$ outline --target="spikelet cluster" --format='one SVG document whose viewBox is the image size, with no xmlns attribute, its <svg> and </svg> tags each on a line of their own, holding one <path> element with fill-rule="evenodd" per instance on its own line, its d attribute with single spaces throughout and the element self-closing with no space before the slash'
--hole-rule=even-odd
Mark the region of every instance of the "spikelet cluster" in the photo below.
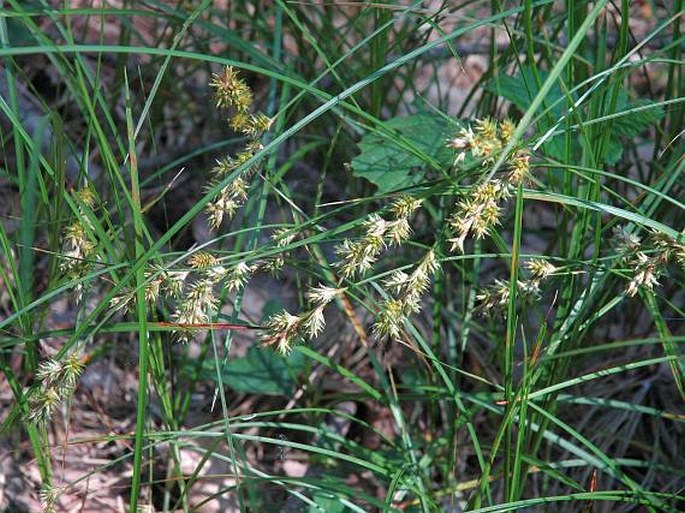
<svg viewBox="0 0 685 513">
<path fill-rule="evenodd" d="M 56 507 L 61 496 L 68 491 L 66 486 L 58 487 L 51 484 L 44 484 L 39 492 L 39 499 L 43 507 L 42 513 L 56 513 Z"/>
<path fill-rule="evenodd" d="M 423 201 L 404 194 L 394 200 L 386 210 L 388 215 L 384 217 L 377 213 L 371 214 L 362 224 L 363 236 L 357 240 L 346 239 L 335 249 L 339 259 L 335 266 L 339 269 L 342 279 L 350 279 L 371 269 L 387 247 L 399 246 L 408 240 L 412 233 L 409 221 Z M 261 341 L 262 345 L 272 347 L 283 354 L 289 353 L 294 344 L 316 338 L 325 328 L 324 308 L 332 301 L 346 292 L 347 288 L 320 285 L 307 291 L 308 308 L 296 316 L 285 310 L 268 318 Z M 435 256 L 431 250 L 411 275 L 400 273 L 393 274 L 393 285 L 388 285 L 396 294 L 396 309 L 389 299 L 381 307 L 378 313 L 374 330 L 380 336 L 388 335 L 398 339 L 403 320 L 409 315 L 420 310 L 420 299 L 437 267 Z M 294 235 L 293 230 L 285 230 L 274 235 L 277 246 L 284 247 L 292 242 Z"/>
<path fill-rule="evenodd" d="M 659 258 L 663 264 L 670 262 L 672 262 L 679 266 L 682 271 L 685 271 L 685 229 L 683 229 L 678 240 L 659 232 L 652 232 L 652 242 L 659 256 Z"/>
<path fill-rule="evenodd" d="M 525 265 L 530 274 L 530 278 L 518 280 L 516 290 L 518 298 L 525 303 L 529 303 L 539 299 L 541 283 L 557 273 L 557 268 L 547 260 L 536 258 L 528 261 Z M 476 294 L 477 310 L 480 314 L 497 318 L 503 316 L 507 309 L 511 295 L 510 283 L 496 278 L 493 284 L 485 287 Z"/>
<path fill-rule="evenodd" d="M 30 394 L 29 403 L 29 410 L 27 414 L 27 421 L 40 424 L 49 421 L 52 417 L 57 407 L 65 400 L 71 397 L 85 366 L 86 360 L 80 354 L 72 353 L 61 360 L 49 359 L 40 364 L 36 373 L 36 380 L 41 385 Z"/>
<path fill-rule="evenodd" d="M 146 271 L 145 300 L 151 307 L 159 301 L 169 301 L 173 306 L 171 319 L 178 327 L 174 332 L 176 340 L 188 342 L 195 331 L 211 321 L 219 310 L 218 288 L 231 292 L 242 289 L 253 275 L 259 271 L 277 272 L 283 264 L 283 256 L 249 265 L 244 261 L 227 268 L 219 258 L 206 251 L 200 251 L 192 254 L 187 261 L 187 270 L 174 271 L 158 266 L 152 266 Z M 253 92 L 234 67 L 226 66 L 222 72 L 213 75 L 209 85 L 213 88 L 216 107 L 227 112 L 229 127 L 247 137 L 247 142 L 241 151 L 217 161 L 211 172 L 212 177 L 207 189 L 212 189 L 239 168 L 244 167 L 263 147 L 259 139 L 270 127 L 272 120 L 262 113 L 252 113 Z M 259 167 L 255 163 L 223 187 L 206 207 L 210 228 L 217 229 L 225 219 L 231 219 L 247 199 L 251 178 Z M 127 290 L 111 300 L 111 308 L 116 309 L 131 309 L 135 303 L 136 290 Z"/>
<path fill-rule="evenodd" d="M 345 293 L 347 289 L 320 285 L 309 289 L 307 296 L 309 308 L 297 316 L 284 310 L 272 316 L 266 321 L 265 330 L 260 340 L 262 345 L 272 347 L 282 354 L 287 355 L 295 344 L 305 340 L 311 340 L 317 337 L 325 328 L 324 308 L 337 297 Z"/>
<path fill-rule="evenodd" d="M 184 289 L 184 285 L 189 273 L 186 271 L 171 271 L 157 265 L 151 265 L 145 272 L 146 278 L 144 296 L 146 301 L 149 306 L 153 306 L 158 300 L 166 298 L 175 299 L 180 297 Z M 136 290 L 127 290 L 122 293 L 112 298 L 109 305 L 113 311 L 120 310 L 124 310 L 130 312 L 134 310 L 136 295 Z"/>
<path fill-rule="evenodd" d="M 363 222 L 364 234 L 359 240 L 353 240 L 347 239 L 335 249 L 339 260 L 336 264 L 343 278 L 350 278 L 362 274 L 371 269 L 382 253 L 389 246 L 398 246 L 407 241 L 412 233 L 409 221 L 414 213 L 420 206 L 423 201 L 404 194 L 394 201 L 390 207 L 391 218 L 387 220 L 376 213 L 372 214 Z"/>
<path fill-rule="evenodd" d="M 192 338 L 193 331 L 211 321 L 218 311 L 219 303 L 216 292 L 219 287 L 231 292 L 242 289 L 256 270 L 257 266 L 251 266 L 244 262 L 240 262 L 233 266 L 229 267 L 224 266 L 218 258 L 206 251 L 201 251 L 193 254 L 188 260 L 188 264 L 191 270 L 187 274 L 179 295 L 175 300 L 176 307 L 170 319 L 179 326 L 173 333 L 178 341 L 187 342 Z"/>
<path fill-rule="evenodd" d="M 263 147 L 259 139 L 271 127 L 272 119 L 262 113 L 250 114 L 253 101 L 253 95 L 251 89 L 239 75 L 239 71 L 228 65 L 222 73 L 214 74 L 209 85 L 214 88 L 216 106 L 229 112 L 229 125 L 233 130 L 246 136 L 248 141 L 244 149 L 233 156 L 228 156 L 218 161 L 211 173 L 212 177 L 208 189 L 212 189 L 228 175 L 251 160 Z M 225 219 L 231 219 L 246 200 L 251 178 L 259 166 L 255 163 L 221 190 L 215 199 L 206 206 L 206 211 L 210 228 L 217 229 Z"/>
<path fill-rule="evenodd" d="M 186 260 L 187 268 L 180 270 L 170 270 L 158 265 L 152 265 L 145 272 L 146 278 L 144 296 L 149 307 L 154 307 L 157 302 L 162 301 L 172 305 L 172 311 L 170 319 L 176 326 L 173 332 L 175 340 L 182 342 L 189 342 L 196 331 L 207 327 L 218 312 L 219 306 L 218 291 L 236 292 L 244 288 L 255 274 L 267 272 L 274 274 L 284 265 L 285 252 L 273 257 L 257 261 L 249 264 L 243 261 L 228 265 L 211 253 L 203 250 L 194 252 Z M 110 309 L 115 310 L 121 309 L 130 312 L 134 309 L 137 296 L 135 290 L 128 289 L 113 298 L 110 302 Z M 284 241 L 291 241 L 294 235 L 277 232 L 274 236 L 276 247 L 284 247 Z"/>
<path fill-rule="evenodd" d="M 298 235 L 297 231 L 290 228 L 284 227 L 275 230 L 271 235 L 271 239 L 277 248 L 283 248 L 283 250 L 272 258 L 262 261 L 261 265 L 261 269 L 273 276 L 277 276 L 285 265 L 285 259 L 289 256 L 289 252 L 285 249 L 295 240 Z"/>
<path fill-rule="evenodd" d="M 447 240 L 451 243 L 451 250 L 463 253 L 465 240 L 469 237 L 480 239 L 486 236 L 493 228 L 499 224 L 502 213 L 502 203 L 511 195 L 511 191 L 530 175 L 530 157 L 526 148 L 515 150 L 508 158 L 505 171 L 500 177 L 484 182 L 478 183 L 469 189 L 467 193 L 455 203 L 454 213 L 448 218 L 448 224 L 452 232 L 452 237 Z M 507 119 L 501 122 L 488 118 L 481 120 L 476 120 L 473 127 L 469 126 L 460 130 L 456 137 L 447 142 L 448 147 L 456 150 L 455 165 L 464 162 L 467 156 L 478 159 L 485 165 L 491 164 L 511 138 L 515 128 L 513 123 Z"/>
<path fill-rule="evenodd" d="M 256 272 L 270 269 L 274 266 L 269 260 L 250 265 L 244 262 L 240 262 L 232 266 L 225 266 L 217 257 L 206 251 L 199 251 L 192 254 L 187 260 L 188 268 L 184 270 L 169 270 L 155 265 L 146 270 L 145 301 L 152 307 L 159 301 L 168 301 L 174 305 L 171 320 L 179 326 L 173 333 L 177 340 L 187 342 L 192 338 L 192 333 L 203 325 L 209 323 L 218 310 L 219 304 L 216 290 L 221 289 L 232 292 L 242 289 Z M 113 310 L 124 309 L 130 312 L 135 304 L 136 296 L 135 290 L 128 290 L 110 300 L 110 306 Z"/>
<path fill-rule="evenodd" d="M 432 248 L 409 275 L 401 270 L 396 270 L 384 282 L 385 287 L 390 293 L 390 297 L 381 303 L 373 327 L 373 333 L 379 338 L 388 337 L 393 340 L 401 339 L 402 328 L 410 315 L 418 313 L 422 306 L 422 297 L 429 287 L 431 278 L 439 268 L 439 263 Z"/>
<path fill-rule="evenodd" d="M 77 205 L 77 215 L 73 222 L 65 228 L 61 236 L 62 256 L 59 266 L 61 271 L 69 278 L 76 279 L 85 276 L 91 267 L 92 260 L 95 256 L 95 245 L 92 239 L 94 231 L 90 220 L 85 209 L 91 209 L 95 207 L 97 199 L 93 190 L 90 186 L 86 186 L 74 193 Z M 83 285 L 79 283 L 74 290 L 77 301 L 80 301 L 83 289 Z"/>
<path fill-rule="evenodd" d="M 624 227 L 619 226 L 614 229 L 613 236 L 613 245 L 619 257 L 620 263 L 627 269 L 632 276 L 625 290 L 626 296 L 633 297 L 642 289 L 652 292 L 654 288 L 659 286 L 659 277 L 665 273 L 670 262 L 676 263 L 685 271 L 685 229 L 679 241 L 663 233 L 651 232 L 648 242 L 644 243 L 638 235 Z"/>
<path fill-rule="evenodd" d="M 466 196 L 456 202 L 454 212 L 447 220 L 453 236 L 447 240 L 451 245 L 450 251 L 464 252 L 464 244 L 467 237 L 471 236 L 477 239 L 482 239 L 500 222 L 501 210 L 500 203 L 510 196 L 510 188 L 506 183 L 496 179 L 474 186 Z"/>
<path fill-rule="evenodd" d="M 447 147 L 456 150 L 454 162 L 458 164 L 465 162 L 468 156 L 480 161 L 485 165 L 493 163 L 499 153 L 510 141 L 515 130 L 515 125 L 509 118 L 505 119 L 500 122 L 491 118 L 486 118 L 474 121 L 474 126 L 468 126 L 460 130 L 455 137 L 447 141 Z M 530 169 L 529 162 L 529 155 L 524 147 L 513 152 L 507 163 L 506 181 L 515 185 L 521 183 L 528 175 Z"/>
</svg>

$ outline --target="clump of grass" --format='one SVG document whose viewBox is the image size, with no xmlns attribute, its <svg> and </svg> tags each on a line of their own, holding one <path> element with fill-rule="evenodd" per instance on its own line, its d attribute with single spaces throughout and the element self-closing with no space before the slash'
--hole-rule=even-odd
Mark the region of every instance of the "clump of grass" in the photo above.
<svg viewBox="0 0 685 513">
<path fill-rule="evenodd" d="M 69 25 L 45 11 L 66 44 L 35 24 L 36 13 L 11 0 L 0 23 L 10 85 L 0 108 L 13 127 L 3 142 L 5 175 L 21 193 L 22 221 L 15 235 L 0 225 L 1 271 L 10 313 L 0 321 L 3 349 L 23 364 L 0 366 L 17 400 L 0 433 L 18 419 L 28 435 L 41 475 L 46 512 L 80 483 L 57 486 L 53 448 L 64 445 L 50 429 L 70 401 L 79 409 L 78 382 L 88 363 L 133 341 L 139 356 L 135 436 L 122 435 L 122 447 L 133 455 L 130 508 L 153 503 L 164 511 L 192 510 L 207 461 L 223 462 L 237 479 L 216 494 L 235 498 L 241 509 L 265 510 L 264 482 L 281 489 L 309 510 L 414 511 L 551 508 L 559 512 L 641 506 L 651 512 L 682 510 L 676 487 L 682 425 L 673 404 L 685 397 L 685 371 L 677 322 L 684 314 L 677 301 L 685 264 L 685 233 L 682 226 L 682 149 L 675 144 L 682 117 L 680 6 L 655 11 L 655 24 L 634 49 L 627 2 L 515 3 L 497 6 L 475 2 L 458 11 L 363 5 L 342 7 L 278 3 L 254 9 L 237 1 L 229 20 L 205 1 L 189 12 L 186 3 L 163 13 L 175 38 L 153 48 L 127 31 L 116 50 L 166 58 L 150 62 L 153 78 L 142 69 L 139 92 L 122 65 L 110 92 Z M 78 130 L 58 130 L 49 152 L 23 124 L 15 81 L 24 74 L 17 61 L 27 49 L 11 45 L 7 19 L 19 22 L 50 61 L 80 119 Z M 180 160 L 143 165 L 145 154 L 162 141 L 157 133 L 181 88 L 192 90 L 191 76 L 210 61 L 221 70 L 208 81 L 214 95 L 205 110 L 223 116 L 236 137 L 229 153 L 222 142 L 185 151 Z M 495 45 L 501 28 L 509 45 L 487 49 L 487 65 L 456 120 L 443 113 L 459 111 L 437 81 L 443 66 L 454 68 L 466 33 Z M 368 133 L 380 142 L 370 162 L 406 171 L 406 177 L 366 183 L 354 161 Z M 245 293 L 257 275 L 277 272 L 261 322 L 243 322 Z M 193 395 L 207 383 L 220 409 L 221 421 L 199 426 L 191 417 Z M 76 292 L 74 325 L 65 331 L 45 322 L 49 305 L 67 291 Z M 418 112 L 437 126 L 460 127 L 429 140 L 404 129 L 398 112 Z M 167 174 L 184 165 L 210 169 L 199 188 L 181 187 Z M 665 67 L 663 90 L 637 93 L 631 82 L 639 71 L 655 74 L 654 64 Z M 281 475 L 285 456 L 268 460 L 272 448 L 308 463 L 310 474 L 301 479 Z M 258 329 L 257 347 L 236 358 L 231 327 Z M 181 465 L 188 439 L 211 441 L 190 477 Z M 210 233 L 200 248 L 187 244 L 193 219 L 204 214 Z M 75 178 L 65 179 L 64 152 L 79 153 L 83 163 Z M 218 40 L 230 48 L 231 62 L 192 48 L 215 48 Z M 144 476 L 155 457 L 165 458 L 166 477 Z M 43 340 L 65 340 L 51 358 L 40 358 Z M 298 306 L 279 304 L 281 287 L 294 290 Z M 218 152 L 224 157 L 205 167 L 193 158 Z M 263 89 L 248 86 L 242 66 L 263 81 Z M 193 200 L 174 210 L 179 188 Z M 107 15 L 135 27 L 127 11 Z M 60 141 L 60 134 L 79 132 L 84 141 Z M 424 81 L 436 86 L 437 97 L 419 89 Z M 342 397 L 360 408 L 342 412 Z M 101 175 L 87 171 L 97 161 Z M 434 66 L 434 77 L 418 76 Z M 365 346 L 367 330 L 376 343 Z"/>
</svg>

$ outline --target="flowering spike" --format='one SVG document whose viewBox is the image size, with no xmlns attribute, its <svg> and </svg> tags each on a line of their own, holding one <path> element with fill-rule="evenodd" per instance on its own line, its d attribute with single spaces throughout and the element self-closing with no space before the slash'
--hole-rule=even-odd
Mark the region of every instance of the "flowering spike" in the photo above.
<svg viewBox="0 0 685 513">
<path fill-rule="evenodd" d="M 553 265 L 547 260 L 538 258 L 530 260 L 525 264 L 527 268 L 530 272 L 533 278 L 539 280 L 543 280 L 552 275 L 557 271 L 557 268 Z"/>
<path fill-rule="evenodd" d="M 310 289 L 307 294 L 309 301 L 313 304 L 319 306 L 324 306 L 331 302 L 338 296 L 345 292 L 347 288 L 337 288 L 321 285 L 319 285 Z"/>
<path fill-rule="evenodd" d="M 287 355 L 292 349 L 292 345 L 299 337 L 299 331 L 303 320 L 299 317 L 291 314 L 285 310 L 270 317 L 266 322 L 266 331 L 260 340 L 262 345 L 270 347 L 275 347 L 280 354 Z"/>
<path fill-rule="evenodd" d="M 188 258 L 188 264 L 194 269 L 198 270 L 202 270 L 218 265 L 218 259 L 208 252 L 204 251 L 198 251 Z"/>
<path fill-rule="evenodd" d="M 393 340 L 401 340 L 402 325 L 406 318 L 405 309 L 405 304 L 400 300 L 389 298 L 382 303 L 373 326 L 373 332 L 379 338 L 389 337 Z"/>
</svg>

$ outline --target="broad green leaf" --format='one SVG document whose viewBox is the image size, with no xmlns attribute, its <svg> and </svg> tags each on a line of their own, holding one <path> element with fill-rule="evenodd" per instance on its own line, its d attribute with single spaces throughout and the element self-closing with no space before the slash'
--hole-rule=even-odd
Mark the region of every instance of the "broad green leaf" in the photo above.
<svg viewBox="0 0 685 513">
<path fill-rule="evenodd" d="M 655 105 L 650 108 L 643 108 L 654 103 L 646 100 L 641 100 L 629 102 L 627 95 L 624 91 L 620 91 L 615 114 L 626 113 L 626 114 L 613 117 L 606 122 L 611 123 L 611 131 L 608 148 L 604 157 L 604 162 L 609 165 L 613 165 L 621 158 L 623 151 L 622 137 L 633 137 L 640 134 L 663 117 L 664 113 L 662 107 Z M 495 75 L 487 87 L 488 90 L 509 101 L 521 111 L 527 110 L 538 91 L 530 67 L 524 66 L 519 73 L 513 76 L 503 75 Z M 543 147 L 544 151 L 551 157 L 563 161 L 565 157 L 565 144 L 563 136 L 559 135 L 547 141 Z M 565 103 L 561 101 L 552 108 L 549 116 L 542 118 L 538 123 L 538 132 L 542 133 L 548 130 L 563 114 Z M 547 105 L 551 105 L 563 98 L 563 92 L 558 84 L 552 88 L 546 99 Z M 572 140 L 573 147 L 571 153 L 576 156 L 583 142 L 576 136 Z M 538 74 L 541 82 L 545 81 L 548 76 L 547 72 L 539 69 Z"/>
<path fill-rule="evenodd" d="M 376 185 L 380 194 L 417 184 L 422 180 L 431 160 L 441 166 L 448 167 L 454 154 L 445 145 L 447 139 L 457 130 L 458 126 L 441 116 L 420 113 L 404 117 L 393 118 L 384 124 L 384 129 L 364 136 L 359 144 L 360 154 L 353 159 L 351 163 L 354 175 L 365 179 Z"/>
<path fill-rule="evenodd" d="M 652 125 L 656 123 L 663 117 L 664 113 L 662 108 L 652 102 L 644 100 L 639 100 L 629 103 L 627 95 L 624 91 L 620 91 L 618 100 L 616 114 L 619 115 L 611 120 L 611 132 L 609 144 L 605 158 L 605 164 L 612 165 L 619 161 L 623 153 L 624 145 L 620 138 L 629 138 L 637 136 L 644 132 Z M 643 108 L 649 106 L 651 108 Z"/>
<path fill-rule="evenodd" d="M 526 111 L 530 106 L 532 99 L 538 94 L 538 89 L 532 71 L 529 66 L 524 66 L 518 74 L 512 76 L 496 74 L 486 88 L 486 89 L 512 102 L 520 111 Z M 550 91 L 545 100 L 545 108 L 555 103 L 564 96 L 559 84 L 555 84 Z M 564 102 L 560 102 L 552 108 L 551 116 L 557 119 L 560 117 L 565 106 Z M 538 70 L 538 75 L 540 83 L 544 83 L 547 79 L 549 75 L 548 71 Z"/>
<path fill-rule="evenodd" d="M 513 76 L 498 74 L 493 77 L 486 89 L 509 101 L 521 111 L 525 112 L 530 106 L 533 98 L 537 95 L 538 89 L 531 68 L 525 65 L 519 73 Z M 556 121 L 560 118 L 565 107 L 565 102 L 560 101 L 564 96 L 559 84 L 555 84 L 545 98 L 544 108 L 551 107 L 551 111 L 538 122 L 538 133 L 544 133 Z M 543 145 L 543 149 L 550 157 L 563 161 L 565 157 L 565 142 L 563 136 L 556 136 L 551 138 Z M 538 76 L 541 84 L 547 80 L 549 73 L 544 70 L 538 70 Z"/>
<path fill-rule="evenodd" d="M 35 45 L 37 40 L 25 24 L 20 18 L 9 17 L 6 19 L 7 29 L 7 35 L 11 45 L 15 47 Z M 38 8 L 37 2 L 27 2 L 27 6 Z"/>
<path fill-rule="evenodd" d="M 664 114 L 662 107 L 657 105 L 653 102 L 646 100 L 638 100 L 626 104 L 619 112 L 629 112 L 628 114 L 615 118 L 613 124 L 613 131 L 615 135 L 629 137 L 639 135 L 661 119 Z M 636 111 L 634 109 L 641 109 Z M 649 106 L 649 108 L 643 108 Z"/>
<path fill-rule="evenodd" d="M 297 385 L 296 377 L 303 369 L 305 365 L 304 357 L 297 351 L 288 357 L 283 357 L 270 350 L 253 346 L 248 349 L 246 356 L 229 360 L 225 366 L 223 377 L 223 382 L 236 391 L 256 394 L 289 396 L 294 393 Z M 204 379 L 213 379 L 216 372 L 213 361 L 208 361 L 203 369 Z"/>
<path fill-rule="evenodd" d="M 330 497 L 320 493 L 315 493 L 313 497 L 315 504 L 310 506 L 309 513 L 319 513 L 324 510 L 328 513 L 342 513 L 347 510 L 346 506 L 340 502 L 340 500 L 334 497 Z"/>
</svg>

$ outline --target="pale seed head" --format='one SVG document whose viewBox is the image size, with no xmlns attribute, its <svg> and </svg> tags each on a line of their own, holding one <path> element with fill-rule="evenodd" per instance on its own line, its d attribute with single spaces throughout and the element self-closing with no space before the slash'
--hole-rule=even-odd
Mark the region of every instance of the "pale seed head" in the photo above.
<svg viewBox="0 0 685 513">
<path fill-rule="evenodd" d="M 218 265 L 219 260 L 210 253 L 206 251 L 199 251 L 192 254 L 188 259 L 188 265 L 192 268 L 196 270 L 203 270 Z"/>
<path fill-rule="evenodd" d="M 376 337 L 381 338 L 388 337 L 394 340 L 401 340 L 402 326 L 405 319 L 405 306 L 403 302 L 390 297 L 382 303 L 376 318 L 372 329 Z"/>
<path fill-rule="evenodd" d="M 402 195 L 393 202 L 390 209 L 395 219 L 409 218 L 422 204 L 423 200 L 414 198 L 408 195 Z"/>
<path fill-rule="evenodd" d="M 538 258 L 528 260 L 525 265 L 532 275 L 533 279 L 543 280 L 554 274 L 558 269 L 547 260 Z"/>
<path fill-rule="evenodd" d="M 337 288 L 319 284 L 317 287 L 313 287 L 307 292 L 307 296 L 310 302 L 311 303 L 318 306 L 324 306 L 332 301 L 346 290 L 346 288 Z"/>
<path fill-rule="evenodd" d="M 325 320 L 323 310 L 325 305 L 320 305 L 309 312 L 303 315 L 302 326 L 303 333 L 306 333 L 309 339 L 314 339 L 325 329 Z"/>
</svg>

